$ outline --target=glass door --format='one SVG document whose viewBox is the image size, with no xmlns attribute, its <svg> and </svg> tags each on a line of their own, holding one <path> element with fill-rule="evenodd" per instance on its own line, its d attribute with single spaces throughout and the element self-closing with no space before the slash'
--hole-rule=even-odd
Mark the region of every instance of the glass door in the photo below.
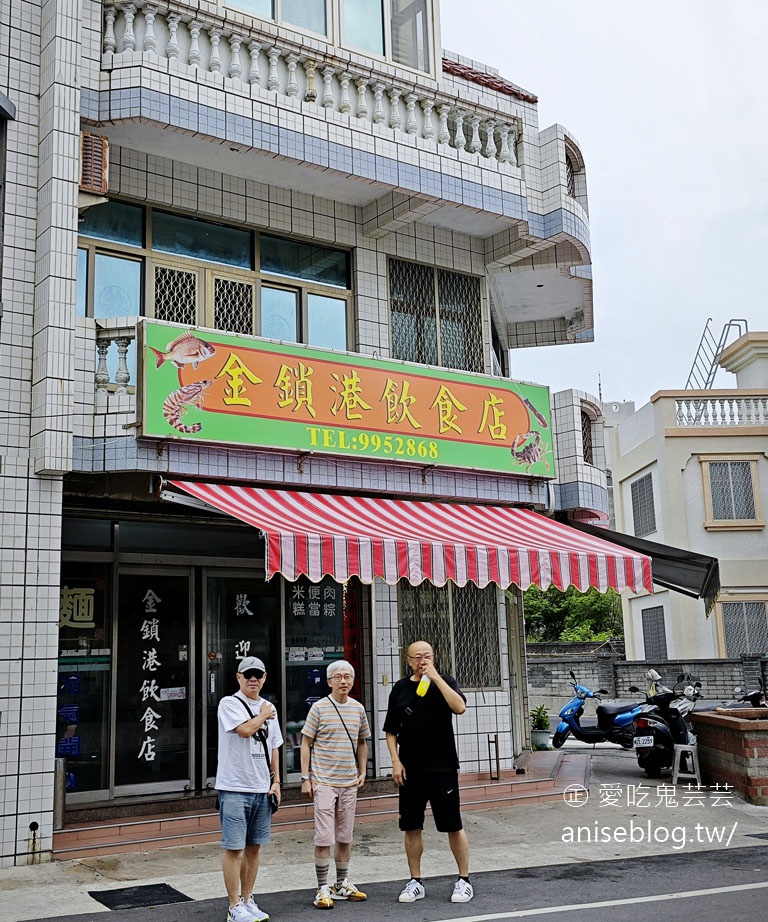
<svg viewBox="0 0 768 922">
<path fill-rule="evenodd" d="M 116 795 L 184 790 L 191 785 L 191 754 L 194 749 L 194 734 L 189 714 L 194 700 L 194 690 L 190 672 L 191 651 L 190 626 L 194 604 L 190 570 L 133 570 L 121 567 L 118 579 L 117 656 L 115 700 L 114 788 Z"/>
<path fill-rule="evenodd" d="M 204 595 L 206 608 L 204 649 L 206 762 L 204 770 L 207 786 L 212 787 L 216 772 L 218 739 L 217 710 L 220 699 L 239 690 L 236 677 L 238 663 L 243 657 L 251 655 L 260 658 L 267 668 L 267 679 L 261 694 L 275 705 L 278 715 L 282 715 L 281 643 L 280 606 L 281 582 L 278 578 L 268 582 L 248 574 L 240 576 L 224 575 L 208 570 L 205 575 Z"/>
<path fill-rule="evenodd" d="M 311 704 L 330 692 L 326 677 L 327 666 L 336 659 L 348 659 L 357 673 L 352 695 L 359 700 L 360 680 L 358 633 L 359 621 L 359 583 L 354 579 L 343 585 L 328 577 L 317 583 L 312 583 L 305 576 L 285 586 L 285 667 L 286 673 L 285 752 L 286 778 L 295 782 L 300 774 L 301 731 Z"/>
<path fill-rule="evenodd" d="M 58 689 L 56 723 L 56 756 L 66 758 L 66 782 L 67 800 L 72 803 L 108 796 L 109 780 L 109 697 L 112 663 L 110 634 L 109 602 L 111 591 L 108 567 L 103 564 L 63 563 L 61 576 L 59 634 Z"/>
</svg>

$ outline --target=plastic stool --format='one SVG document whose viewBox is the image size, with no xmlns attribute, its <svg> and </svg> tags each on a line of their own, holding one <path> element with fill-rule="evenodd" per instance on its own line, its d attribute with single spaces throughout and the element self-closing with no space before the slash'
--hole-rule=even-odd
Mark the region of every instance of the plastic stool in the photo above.
<svg viewBox="0 0 768 922">
<path fill-rule="evenodd" d="M 674 747 L 674 757 L 672 771 L 672 783 L 676 785 L 680 778 L 689 779 L 695 778 L 698 785 L 701 785 L 701 777 L 698 758 L 698 749 L 696 744 L 676 744 Z M 681 768 L 681 764 L 685 766 L 688 762 L 690 759 L 691 771 L 686 768 Z"/>
</svg>

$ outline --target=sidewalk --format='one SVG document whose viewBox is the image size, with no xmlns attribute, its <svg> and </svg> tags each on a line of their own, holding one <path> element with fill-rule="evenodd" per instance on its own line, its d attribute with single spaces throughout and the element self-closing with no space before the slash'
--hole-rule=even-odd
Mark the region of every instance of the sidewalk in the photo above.
<svg viewBox="0 0 768 922">
<path fill-rule="evenodd" d="M 674 790 L 667 779 L 648 781 L 638 768 L 633 753 L 606 746 L 592 748 L 568 741 L 567 751 L 587 760 L 589 799 L 578 808 L 562 801 L 465 813 L 464 819 L 472 850 L 471 869 L 477 872 L 639 856 L 765 845 L 768 835 L 768 807 L 755 807 L 708 789 L 697 798 L 681 784 Z M 224 896 L 219 845 L 199 845 L 99 858 L 82 859 L 0 870 L 0 901 L 4 922 L 18 922 L 50 916 L 53 903 L 57 916 L 110 911 L 88 895 L 87 890 L 101 890 L 164 882 L 195 900 Z M 382 881 L 403 881 L 408 877 L 401 834 L 393 821 L 357 826 L 350 876 L 358 885 Z M 256 891 L 263 893 L 282 889 L 289 880 L 292 889 L 306 888 L 308 896 L 315 887 L 312 831 L 280 833 L 263 851 Z M 445 836 L 437 834 L 429 818 L 425 831 L 424 877 L 453 873 L 453 864 Z M 581 830 L 581 842 L 576 840 L 578 826 Z M 767 838 L 749 837 L 759 833 Z"/>
</svg>

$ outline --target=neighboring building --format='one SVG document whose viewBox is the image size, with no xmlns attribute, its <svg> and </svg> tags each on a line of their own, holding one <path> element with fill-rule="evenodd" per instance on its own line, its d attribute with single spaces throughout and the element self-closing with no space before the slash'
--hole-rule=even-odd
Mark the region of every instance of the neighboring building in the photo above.
<svg viewBox="0 0 768 922">
<path fill-rule="evenodd" d="M 521 596 L 512 583 L 623 581 L 626 573 L 549 553 L 512 560 L 524 568 L 511 576 L 465 544 L 430 538 L 426 523 L 408 545 L 377 545 L 365 561 L 354 538 L 307 539 L 309 500 L 323 503 L 315 527 L 326 527 L 334 498 L 349 497 L 349 530 L 362 498 L 460 501 L 592 518 L 607 514 L 607 494 L 598 441 L 585 442 L 600 409 L 585 394 L 556 395 L 552 417 L 547 389 L 508 380 L 510 349 L 592 340 L 592 305 L 585 167 L 577 141 L 560 125 L 539 131 L 536 98 L 487 67 L 441 50 L 437 0 L 367 0 L 149 4 L 84 2 L 67 6 L 31 0 L 0 19 L 0 150 L 5 151 L 0 350 L 0 817 L 0 865 L 24 861 L 51 849 L 54 756 L 67 758 L 69 804 L 207 791 L 215 770 L 215 709 L 243 652 L 257 653 L 269 664 L 269 690 L 286 729 L 284 779 L 297 779 L 296 748 L 308 701 L 322 688 L 325 663 L 342 653 L 359 667 L 358 689 L 375 729 L 370 773 L 381 777 L 391 770 L 380 727 L 391 682 L 402 673 L 404 645 L 420 635 L 435 643 L 442 667 L 458 676 L 473 705 L 458 738 L 465 770 L 488 768 L 489 738 L 497 738 L 504 769 L 528 743 Z M 267 533 L 265 503 L 277 503 L 269 537 L 208 505 L 166 502 L 187 494 L 161 477 L 213 496 L 213 484 L 274 488 L 251 518 L 245 493 L 236 513 Z M 414 507 L 402 507 L 398 537 L 414 526 Z M 361 541 L 371 541 L 383 519 L 368 516 Z M 377 578 L 392 565 L 392 586 Z"/>
<path fill-rule="evenodd" d="M 631 403 L 605 403 L 606 435 L 617 530 L 639 538 L 686 548 L 719 559 L 721 591 L 709 618 L 703 602 L 666 590 L 623 598 L 627 658 L 647 660 L 720 657 L 768 653 L 768 543 L 765 530 L 765 511 L 768 505 L 768 333 L 747 333 L 727 348 L 719 359 L 723 368 L 736 374 L 736 389 L 659 391 L 636 413 Z"/>
</svg>

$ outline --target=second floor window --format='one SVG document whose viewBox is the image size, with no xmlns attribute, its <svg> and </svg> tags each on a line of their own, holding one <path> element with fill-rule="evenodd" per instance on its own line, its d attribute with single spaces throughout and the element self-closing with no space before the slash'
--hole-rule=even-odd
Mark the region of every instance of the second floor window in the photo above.
<svg viewBox="0 0 768 922">
<path fill-rule="evenodd" d="M 483 334 L 480 278 L 400 260 L 389 260 L 389 275 L 392 351 L 392 358 L 474 372 L 484 372 Z"/>
<path fill-rule="evenodd" d="M 706 516 L 705 526 L 709 529 L 762 529 L 763 525 L 758 488 L 758 463 L 762 460 L 760 455 L 742 455 L 738 457 L 725 457 L 701 456 Z"/>
<path fill-rule="evenodd" d="M 115 317 L 130 318 L 143 315 L 178 324 L 193 325 L 342 350 L 350 349 L 351 307 L 348 252 L 295 240 L 289 240 L 181 215 L 113 201 L 87 210 L 80 226 L 77 298 L 78 314 L 99 319 Z"/>
</svg>

